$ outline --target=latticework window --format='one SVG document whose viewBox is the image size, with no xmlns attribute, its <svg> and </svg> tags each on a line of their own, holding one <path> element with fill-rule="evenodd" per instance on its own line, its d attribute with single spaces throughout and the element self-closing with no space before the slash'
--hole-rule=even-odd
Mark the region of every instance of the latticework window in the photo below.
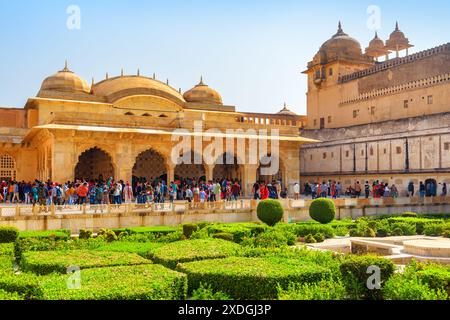
<svg viewBox="0 0 450 320">
<path fill-rule="evenodd" d="M 7 179 L 14 180 L 16 179 L 16 167 L 14 158 L 9 155 L 1 155 L 0 158 L 0 179 L 3 180 Z"/>
</svg>

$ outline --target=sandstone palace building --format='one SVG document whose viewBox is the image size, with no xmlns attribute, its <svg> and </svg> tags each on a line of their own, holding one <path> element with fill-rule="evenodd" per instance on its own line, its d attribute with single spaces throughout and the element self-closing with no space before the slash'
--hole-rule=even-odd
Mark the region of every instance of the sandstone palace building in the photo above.
<svg viewBox="0 0 450 320">
<path fill-rule="evenodd" d="M 103 81 L 89 85 L 68 68 L 67 62 L 65 68 L 44 80 L 36 97 L 29 99 L 23 109 L 0 109 L 0 178 L 19 181 L 50 180 L 60 183 L 77 179 L 107 179 L 111 177 L 117 181 L 132 182 L 133 178 L 162 179 L 169 182 L 184 178 L 208 181 L 226 178 L 240 181 L 243 190 L 248 196 L 255 181 L 262 179 L 268 181 L 280 181 L 289 190 L 299 179 L 299 146 L 310 140 L 299 137 L 299 128 L 303 126 L 306 119 L 291 112 L 286 106 L 278 114 L 240 113 L 232 106 L 224 105 L 220 94 L 202 81 L 192 89 L 184 93 L 170 86 L 168 81 L 162 82 L 153 77 L 142 76 L 139 71 L 134 75 L 107 76 Z M 195 123 L 201 123 L 204 131 L 212 128 L 223 134 L 223 154 L 216 155 L 217 161 L 202 162 L 202 153 L 209 143 L 205 143 L 196 149 L 194 138 L 190 147 L 189 163 L 173 163 L 172 150 L 179 141 L 172 139 L 174 130 L 184 129 L 189 133 L 194 133 Z M 238 157 L 238 140 L 243 141 L 245 150 L 252 147 L 250 139 L 244 139 L 253 128 L 257 133 L 261 130 L 271 131 L 276 128 L 279 133 L 276 138 L 279 146 L 277 154 L 265 153 L 278 163 L 278 172 L 264 176 L 262 169 L 268 165 L 264 158 L 252 162 Z M 227 134 L 226 129 L 242 129 L 243 133 Z M 272 144 L 270 139 L 267 146 L 270 153 Z"/>
<path fill-rule="evenodd" d="M 357 182 L 380 180 L 397 186 L 401 194 L 405 195 L 408 183 L 414 181 L 417 192 L 419 182 L 439 184 L 445 182 L 450 184 L 450 43 L 412 54 L 407 51 L 413 46 L 398 25 L 385 43 L 377 34 L 364 51 L 359 42 L 345 33 L 340 25 L 336 34 L 323 44 L 304 72 L 308 77 L 307 108 L 307 124 L 301 135 L 323 142 L 304 146 L 301 152 L 301 165 L 302 181 L 319 182 L 331 180 L 341 181 L 345 188 Z"/>
<path fill-rule="evenodd" d="M 395 185 L 403 196 L 410 181 L 418 187 L 420 181 L 430 184 L 450 183 L 450 44 L 410 54 L 412 46 L 398 25 L 385 42 L 377 34 L 364 51 L 360 43 L 345 33 L 339 23 L 338 32 L 321 47 L 304 72 L 308 77 L 307 100 L 307 116 L 296 115 L 285 106 L 278 114 L 242 113 L 233 106 L 224 105 L 220 94 L 202 81 L 185 93 L 153 77 L 141 76 L 139 71 L 134 75 L 107 76 L 103 81 L 88 83 L 68 69 L 67 63 L 63 70 L 44 80 L 37 96 L 29 99 L 24 107 L 19 109 L 0 108 L 0 178 L 20 180 L 49 179 L 60 182 L 82 177 L 113 177 L 117 180 L 131 181 L 135 177 L 163 177 L 169 181 L 185 177 L 203 177 L 207 180 L 226 177 L 240 180 L 247 195 L 251 190 L 252 183 L 260 179 L 268 181 L 277 180 L 292 191 L 292 186 L 297 182 L 340 181 L 345 188 L 359 182 L 380 180 Z M 279 129 L 279 172 L 269 177 L 261 176 L 261 163 L 251 165 L 235 156 L 235 150 L 225 150 L 224 154 L 234 156 L 234 164 L 180 164 L 170 162 L 170 152 L 174 145 L 170 135 L 173 130 L 182 128 L 192 131 L 196 121 L 201 121 L 205 129 Z M 229 136 L 231 140 L 239 136 Z"/>
</svg>

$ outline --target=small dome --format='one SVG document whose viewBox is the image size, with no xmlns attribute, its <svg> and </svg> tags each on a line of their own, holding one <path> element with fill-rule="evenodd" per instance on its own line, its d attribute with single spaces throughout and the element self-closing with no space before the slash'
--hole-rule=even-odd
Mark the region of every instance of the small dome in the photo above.
<svg viewBox="0 0 450 320">
<path fill-rule="evenodd" d="M 54 75 L 49 77 L 44 80 L 41 86 L 41 91 L 54 91 L 75 92 L 79 92 L 90 93 L 90 87 L 87 82 L 74 73 L 68 69 L 67 62 L 66 63 L 65 68 Z"/>
<path fill-rule="evenodd" d="M 330 59 L 336 57 L 359 58 L 362 56 L 362 51 L 360 43 L 355 39 L 349 36 L 343 31 L 341 23 L 339 23 L 338 30 L 336 34 L 329 40 L 324 43 L 320 48 L 319 53 L 323 58 Z"/>
<path fill-rule="evenodd" d="M 374 39 L 369 43 L 369 47 L 366 48 L 366 55 L 377 58 L 381 56 L 384 56 L 389 54 L 390 52 L 386 48 L 383 40 L 379 38 L 377 33 L 376 31 Z"/>
<path fill-rule="evenodd" d="M 410 45 L 409 40 L 401 30 L 400 32 L 399 26 L 397 21 L 395 30 L 392 32 L 389 38 L 386 42 L 386 46 L 389 50 L 393 50 L 394 51 L 406 49 L 412 47 L 412 45 Z"/>
<path fill-rule="evenodd" d="M 379 38 L 377 33 L 375 33 L 375 37 L 369 44 L 369 48 L 374 49 L 384 49 L 385 45 L 383 40 Z"/>
<path fill-rule="evenodd" d="M 285 102 L 283 109 L 276 114 L 281 115 L 296 116 L 298 115 L 294 112 L 288 109 L 287 105 L 286 104 Z"/>
<path fill-rule="evenodd" d="M 187 102 L 196 103 L 203 103 L 208 104 L 223 105 L 222 97 L 218 92 L 203 83 L 203 79 L 201 77 L 200 83 L 190 90 L 185 93 L 184 98 Z"/>
</svg>

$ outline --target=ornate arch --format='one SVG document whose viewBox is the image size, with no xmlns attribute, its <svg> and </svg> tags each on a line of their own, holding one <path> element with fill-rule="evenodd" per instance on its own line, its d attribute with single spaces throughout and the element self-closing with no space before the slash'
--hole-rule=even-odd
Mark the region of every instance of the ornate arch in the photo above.
<svg viewBox="0 0 450 320">
<path fill-rule="evenodd" d="M 104 179 L 108 179 L 109 177 L 116 178 L 117 176 L 117 166 L 114 158 L 114 153 L 111 152 L 104 148 L 96 146 L 86 147 L 80 149 L 84 151 L 82 151 L 77 153 L 77 157 L 73 171 L 74 173 L 74 178 L 78 179 L 81 178 L 96 179 L 100 177 Z"/>
<path fill-rule="evenodd" d="M 145 150 L 139 152 L 135 158 L 135 161 L 133 166 L 132 173 L 134 179 L 140 179 L 145 178 L 148 182 L 152 179 L 157 179 L 167 177 L 168 173 L 168 167 L 167 160 L 163 153 L 154 148 L 148 148 Z"/>
</svg>

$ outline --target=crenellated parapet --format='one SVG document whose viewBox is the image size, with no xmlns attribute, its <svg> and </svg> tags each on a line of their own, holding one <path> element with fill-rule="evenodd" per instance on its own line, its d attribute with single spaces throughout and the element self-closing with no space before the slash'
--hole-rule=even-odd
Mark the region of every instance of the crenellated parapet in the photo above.
<svg viewBox="0 0 450 320">
<path fill-rule="evenodd" d="M 383 71 L 387 70 L 391 68 L 396 67 L 407 64 L 435 55 L 439 54 L 443 52 L 450 52 L 450 43 L 448 43 L 443 45 L 400 58 L 397 58 L 386 61 L 369 68 L 339 77 L 338 82 L 341 84 L 345 83 L 368 76 Z"/>
<path fill-rule="evenodd" d="M 400 92 L 439 85 L 450 82 L 450 73 L 449 73 L 413 81 L 403 84 L 363 93 L 351 99 L 342 101 L 339 103 L 342 105 L 350 104 L 373 99 L 383 96 L 391 95 L 400 93 Z"/>
</svg>

